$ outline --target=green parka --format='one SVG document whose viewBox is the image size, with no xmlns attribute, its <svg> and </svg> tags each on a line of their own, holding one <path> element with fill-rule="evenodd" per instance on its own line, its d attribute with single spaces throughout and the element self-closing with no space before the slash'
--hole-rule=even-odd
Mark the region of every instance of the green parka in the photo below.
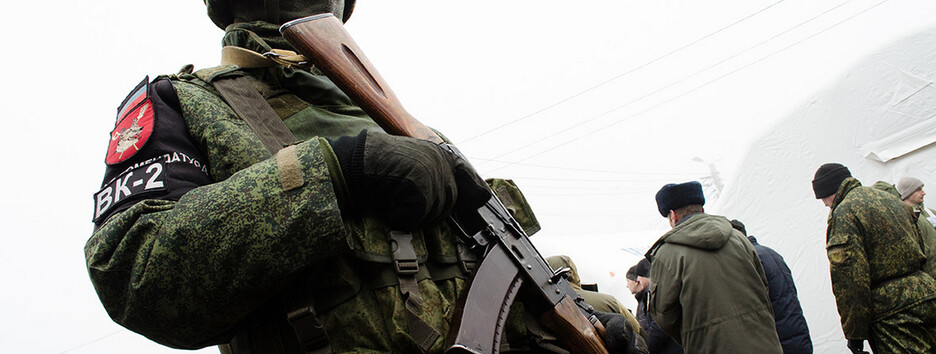
<svg viewBox="0 0 936 354">
<path fill-rule="evenodd" d="M 646 254 L 651 264 L 649 313 L 662 329 L 679 343 L 686 353 L 782 353 L 777 333 L 769 297 L 767 280 L 760 260 L 754 248 L 744 235 L 734 229 L 725 217 L 701 213 L 689 216 L 660 238 Z"/>
<path fill-rule="evenodd" d="M 842 182 L 837 191 L 831 207 L 826 236 L 832 286 L 846 339 L 870 339 L 870 328 L 873 323 L 936 297 L 936 279 L 921 270 L 925 261 L 918 229 L 912 215 L 898 199 L 888 193 L 875 188 L 863 187 L 857 179 L 849 177 Z"/>
</svg>

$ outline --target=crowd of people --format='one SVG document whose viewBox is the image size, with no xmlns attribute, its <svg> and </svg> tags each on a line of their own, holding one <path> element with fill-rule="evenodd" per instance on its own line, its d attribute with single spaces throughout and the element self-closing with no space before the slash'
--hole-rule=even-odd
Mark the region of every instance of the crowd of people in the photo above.
<svg viewBox="0 0 936 354">
<path fill-rule="evenodd" d="M 627 287 L 637 300 L 636 316 L 646 340 L 649 353 L 686 353 L 747 352 L 754 348 L 760 353 L 813 353 L 813 347 L 791 270 L 778 252 L 759 243 L 740 220 L 705 213 L 703 189 L 699 182 L 664 185 L 656 195 L 658 210 L 673 228 L 658 239 L 642 259 L 627 271 Z M 831 209 L 828 220 L 826 242 L 834 295 L 846 340 L 845 346 L 854 353 L 864 353 L 866 340 L 874 353 L 927 353 L 936 350 L 936 324 L 934 274 L 936 251 L 936 225 L 930 211 L 923 206 L 923 181 L 913 177 L 903 177 L 895 185 L 881 180 L 866 188 L 840 163 L 827 163 L 818 169 L 812 182 L 815 197 Z"/>
<path fill-rule="evenodd" d="M 86 267 L 101 302 L 114 321 L 163 345 L 190 350 L 218 344 L 222 353 L 443 352 L 458 324 L 452 322 L 486 244 L 471 244 L 449 215 L 468 215 L 495 199 L 514 217 L 503 225 L 533 235 L 540 226 L 519 189 L 510 180 L 481 180 L 464 158 L 442 144 L 388 134 L 350 97 L 294 50 L 278 31 L 282 24 L 306 16 L 331 12 L 338 21 L 349 20 L 355 1 L 288 0 L 266 1 L 205 0 L 210 19 L 225 32 L 221 66 L 195 71 L 189 65 L 176 74 L 142 80 L 120 104 L 105 159 L 106 169 L 100 191 L 94 194 L 94 232 L 85 247 Z M 705 213 L 703 189 L 698 182 L 664 185 L 656 195 L 657 209 L 671 227 L 626 274 L 627 286 L 638 302 L 635 314 L 613 297 L 582 285 L 575 265 L 567 255 L 545 259 L 555 272 L 547 283 L 558 284 L 564 274 L 589 332 L 601 332 L 596 352 L 635 353 L 812 353 L 812 344 L 791 272 L 779 253 L 759 243 L 740 221 Z M 912 177 L 864 188 L 841 164 L 824 164 L 812 179 L 816 198 L 831 208 L 826 239 L 833 289 L 849 349 L 861 353 L 867 340 L 875 353 L 936 351 L 936 236 L 932 213 L 923 207 L 923 182 Z M 563 334 L 542 327 L 543 304 L 527 302 L 529 290 L 508 278 L 505 297 L 516 302 L 493 299 L 489 309 L 499 324 L 487 344 L 503 352 L 575 352 Z M 482 345 L 468 341 L 459 349 L 472 351 Z"/>
</svg>

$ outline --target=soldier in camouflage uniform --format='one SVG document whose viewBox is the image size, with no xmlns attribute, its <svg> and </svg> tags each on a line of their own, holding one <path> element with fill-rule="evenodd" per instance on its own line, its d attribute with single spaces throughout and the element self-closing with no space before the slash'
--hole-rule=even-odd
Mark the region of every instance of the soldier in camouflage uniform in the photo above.
<svg viewBox="0 0 936 354">
<path fill-rule="evenodd" d="M 930 222 L 921 214 L 917 214 L 916 209 L 905 200 L 903 202 L 909 212 L 913 213 L 917 227 L 920 232 L 923 252 L 927 259 L 925 264 L 923 270 L 936 278 L 936 230 Z M 901 196 L 900 193 L 894 185 L 884 181 L 878 181 L 873 184 L 872 187 L 886 192 L 899 198 Z"/>
<path fill-rule="evenodd" d="M 221 66 L 193 72 L 188 66 L 178 74 L 143 80 L 121 104 L 105 160 L 107 167 L 101 190 L 94 195 L 94 232 L 85 247 L 87 269 L 101 301 L 114 321 L 159 343 L 176 348 L 192 349 L 221 344 L 222 352 L 246 353 L 361 352 L 441 352 L 460 292 L 465 288 L 469 256 L 444 217 L 451 208 L 474 208 L 488 191 L 479 188 L 482 183 L 464 162 L 432 143 L 388 135 L 326 77 L 307 67 L 278 32 L 279 23 L 328 11 L 347 21 L 355 1 L 286 0 L 245 2 L 206 0 L 209 16 L 224 32 Z M 509 180 L 487 181 L 530 235 L 540 227 L 520 191 Z M 528 336 L 523 311 L 512 311 L 502 349 L 530 349 L 549 339 Z M 274 120 L 251 120 L 271 113 Z M 390 234 L 392 230 L 413 231 L 409 234 Z"/>
<path fill-rule="evenodd" d="M 863 187 L 842 164 L 829 163 L 819 168 L 812 183 L 816 197 L 831 208 L 827 230 L 827 250 L 834 293 L 848 347 L 854 352 L 861 352 L 867 339 L 874 353 L 930 353 L 936 349 L 936 280 L 921 269 L 925 260 L 918 231 L 910 214 L 897 198 L 876 188 Z"/>
<path fill-rule="evenodd" d="M 645 348 L 647 336 L 645 331 L 631 311 L 625 307 L 612 295 L 595 291 L 584 289 L 581 284 L 581 280 L 575 264 L 568 255 L 557 255 L 545 258 L 552 269 L 557 270 L 568 268 L 567 278 L 570 284 L 576 292 L 584 298 L 585 302 L 599 311 L 624 315 L 631 326 L 637 333 L 639 337 L 640 346 Z"/>
</svg>

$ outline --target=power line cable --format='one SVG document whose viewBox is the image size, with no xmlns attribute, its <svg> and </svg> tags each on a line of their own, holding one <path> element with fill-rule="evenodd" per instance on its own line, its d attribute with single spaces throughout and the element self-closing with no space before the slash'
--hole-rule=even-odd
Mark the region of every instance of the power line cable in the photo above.
<svg viewBox="0 0 936 354">
<path fill-rule="evenodd" d="M 814 16 L 807 20 L 778 33 L 765 40 L 738 52 L 678 80 L 672 82 L 655 90 L 617 106 L 609 110 L 568 127 L 528 143 L 504 152 L 489 159 L 490 160 L 495 160 L 520 150 L 547 140 L 593 121 L 624 108 L 683 82 L 739 56 L 765 44 L 804 25 L 845 5 L 854 0 L 847 0 Z"/>
<path fill-rule="evenodd" d="M 665 54 L 640 65 L 625 72 L 603 81 L 595 85 L 573 95 L 538 110 L 516 119 L 510 121 L 468 138 L 461 141 L 462 144 L 488 134 L 505 127 L 532 117 L 562 104 L 629 74 L 644 68 L 698 43 L 710 37 L 753 17 L 781 3 L 786 0 L 780 0 L 772 4 L 740 19 L 715 31 L 697 39 Z"/>
<path fill-rule="evenodd" d="M 570 171 L 575 171 L 595 173 L 620 174 L 627 175 L 640 175 L 663 176 L 679 176 L 696 175 L 693 173 L 663 172 L 644 172 L 622 171 L 602 170 L 598 169 L 578 168 L 563 166 L 555 166 L 539 164 L 521 163 L 515 163 L 507 161 L 476 157 L 470 157 L 470 161 L 484 161 L 512 165 L 540 168 L 554 169 Z"/>
<path fill-rule="evenodd" d="M 73 351 L 86 346 L 100 341 L 112 336 L 116 334 L 124 331 L 124 329 L 119 329 L 121 330 L 118 330 L 91 341 L 84 343 L 61 352 L 58 354 L 62 354 Z"/>
<path fill-rule="evenodd" d="M 522 162 L 558 148 L 611 127 L 627 120 L 641 115 L 685 96 L 746 68 L 750 67 L 766 59 L 782 52 L 844 23 L 890 0 L 883 0 L 859 12 L 822 30 L 804 38 L 792 44 L 736 69 L 669 99 L 646 109 L 599 128 L 579 136 L 516 161 L 517 162 Z M 508 166 L 503 166 L 487 172 L 495 172 Z"/>
</svg>

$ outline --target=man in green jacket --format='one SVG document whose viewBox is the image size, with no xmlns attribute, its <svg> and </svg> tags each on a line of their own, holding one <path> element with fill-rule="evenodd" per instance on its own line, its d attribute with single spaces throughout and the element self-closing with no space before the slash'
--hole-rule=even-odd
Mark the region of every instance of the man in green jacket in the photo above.
<svg viewBox="0 0 936 354">
<path fill-rule="evenodd" d="M 557 271 L 564 269 L 568 269 L 567 278 L 570 284 L 577 293 L 582 296 L 587 304 L 594 307 L 598 311 L 624 315 L 634 330 L 639 335 L 641 343 L 639 347 L 643 348 L 647 347 L 646 340 L 647 338 L 645 330 L 641 327 L 636 317 L 626 308 L 612 295 L 589 290 L 583 289 L 577 267 L 568 255 L 557 255 L 548 257 L 546 259 L 551 268 Z"/>
<path fill-rule="evenodd" d="M 386 134 L 365 112 L 334 84 L 294 52 L 278 31 L 279 24 L 304 16 L 330 12 L 347 21 L 355 1 L 291 0 L 265 1 L 206 0 L 209 17 L 224 31 L 221 66 L 193 72 L 189 65 L 176 74 L 143 79 L 119 106 L 117 120 L 108 140 L 104 181 L 94 196 L 94 232 L 85 246 L 86 266 L 98 296 L 112 320 L 163 345 L 186 350 L 221 344 L 223 351 L 240 353 L 373 352 L 442 352 L 460 293 L 466 288 L 467 266 L 474 261 L 446 216 L 453 209 L 476 207 L 491 196 L 464 161 L 434 143 Z M 524 197 L 510 181 L 492 179 L 491 186 L 529 235 L 540 228 Z M 522 325 L 524 311 L 511 311 L 501 349 L 537 351 L 536 342 Z"/>
<path fill-rule="evenodd" d="M 921 240 L 913 216 L 897 198 L 879 189 L 861 186 L 846 167 L 837 163 L 827 163 L 818 168 L 812 183 L 816 198 L 831 209 L 828 220 L 826 244 L 833 290 L 848 348 L 857 353 L 862 352 L 865 340 L 869 341 L 872 350 L 877 353 L 930 353 L 936 349 L 936 280 L 922 269 L 926 259 L 921 248 Z"/>
<path fill-rule="evenodd" d="M 769 298 L 767 279 L 755 249 L 743 235 L 732 227 L 727 218 L 704 213 L 703 205 L 705 201 L 700 183 L 694 181 L 680 184 L 667 184 L 655 195 L 659 212 L 668 219 L 672 229 L 659 238 L 646 255 L 651 264 L 649 313 L 661 328 L 681 345 L 685 353 L 782 353 Z"/>
</svg>

